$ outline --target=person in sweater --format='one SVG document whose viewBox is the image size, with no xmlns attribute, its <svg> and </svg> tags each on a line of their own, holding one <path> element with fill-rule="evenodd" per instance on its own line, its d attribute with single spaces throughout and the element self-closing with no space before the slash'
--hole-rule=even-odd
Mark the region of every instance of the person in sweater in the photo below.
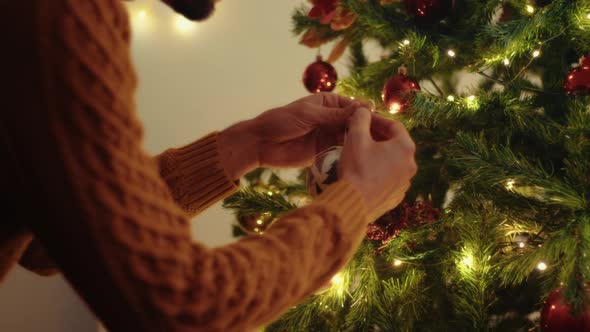
<svg viewBox="0 0 590 332">
<path fill-rule="evenodd" d="M 401 201 L 415 171 L 414 144 L 402 124 L 373 115 L 361 104 L 333 94 L 316 94 L 272 110 L 219 132 L 214 132 L 186 146 L 168 150 L 153 158 L 142 149 L 143 130 L 135 110 L 134 95 L 137 83 L 129 49 L 130 35 L 129 18 L 121 0 L 32 0 L 28 1 L 4 1 L 0 6 L 6 28 L 2 30 L 4 42 L 11 47 L 2 54 L 6 86 L 3 90 L 0 138 L 3 208 L 7 216 L 0 225 L 0 279 L 17 263 L 44 275 L 60 271 L 110 331 L 251 331 L 273 320 L 325 284 L 348 261 L 363 238 L 368 223 Z M 191 239 L 189 219 L 215 202 L 238 190 L 241 175 L 259 166 L 272 167 L 307 166 L 320 146 L 334 144 L 349 127 L 340 165 L 340 178 L 307 206 L 285 215 L 261 236 L 248 236 L 220 248 L 210 248 Z M 204 18 L 212 11 L 214 1 L 198 0 L 189 3 L 210 8 L 192 18 Z M 194 7 L 169 2 L 177 10 Z"/>
</svg>

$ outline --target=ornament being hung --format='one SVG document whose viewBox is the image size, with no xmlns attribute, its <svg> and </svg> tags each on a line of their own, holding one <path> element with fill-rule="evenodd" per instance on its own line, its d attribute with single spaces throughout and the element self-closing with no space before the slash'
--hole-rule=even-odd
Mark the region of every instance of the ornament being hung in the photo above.
<svg viewBox="0 0 590 332">
<path fill-rule="evenodd" d="M 323 91 L 328 92 L 332 91 L 336 87 L 337 75 L 336 71 L 330 63 L 323 61 L 321 55 L 318 55 L 315 62 L 309 65 L 306 69 L 303 75 L 303 81 L 304 85 L 309 92 L 314 93 L 322 92 Z"/>
<path fill-rule="evenodd" d="M 418 23 L 431 24 L 439 22 L 447 16 L 454 6 L 455 2 L 454 0 L 404 0 L 408 15 L 413 16 Z"/>
<path fill-rule="evenodd" d="M 398 113 L 403 113 L 407 112 L 408 105 L 413 101 L 414 96 L 413 92 L 421 90 L 419 83 L 413 78 L 407 76 L 407 68 L 402 65 L 398 70 L 398 74 L 388 79 L 382 90 L 382 99 L 389 112 L 393 114 Z"/>
<path fill-rule="evenodd" d="M 564 81 L 564 89 L 567 95 L 590 95 L 590 54 L 585 55 L 587 56 L 581 58 L 578 67 L 572 69 L 567 75 Z"/>
<path fill-rule="evenodd" d="M 590 332 L 590 306 L 587 306 L 577 318 L 570 312 L 572 308 L 569 304 L 565 303 L 565 298 L 561 293 L 563 289 L 558 289 L 551 293 L 545 302 L 541 314 L 541 330 L 544 332 L 562 332 L 567 331 Z"/>
<path fill-rule="evenodd" d="M 338 165 L 342 151 L 342 146 L 334 146 L 316 155 L 311 166 L 309 167 L 307 177 L 307 183 L 308 191 L 312 197 L 316 197 L 320 194 L 331 184 L 335 182 L 339 179 L 338 174 Z"/>
</svg>

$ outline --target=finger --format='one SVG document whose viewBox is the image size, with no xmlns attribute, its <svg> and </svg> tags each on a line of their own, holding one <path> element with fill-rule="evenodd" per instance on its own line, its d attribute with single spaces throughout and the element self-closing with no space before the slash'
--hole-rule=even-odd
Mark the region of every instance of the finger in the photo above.
<svg viewBox="0 0 590 332">
<path fill-rule="evenodd" d="M 389 144 L 393 143 L 398 146 L 401 146 L 404 151 L 409 151 L 413 153 L 415 152 L 416 148 L 415 144 L 409 133 L 403 124 L 397 121 L 391 120 L 380 123 L 381 124 L 373 123 L 377 128 L 373 128 L 372 134 L 378 142 L 379 141 L 385 144 Z"/>
<path fill-rule="evenodd" d="M 348 134 L 351 140 L 366 140 L 370 135 L 371 118 L 371 114 L 369 110 L 365 108 L 358 108 L 350 118 Z"/>
<path fill-rule="evenodd" d="M 307 113 L 311 118 L 312 125 L 317 126 L 337 128 L 345 127 L 355 110 L 359 108 L 359 103 L 354 102 L 345 108 L 328 107 L 315 105 L 310 108 Z"/>
<path fill-rule="evenodd" d="M 366 107 L 367 109 L 371 109 L 371 104 L 364 100 L 360 100 L 354 99 L 350 97 L 343 96 L 332 93 L 325 92 L 316 94 L 317 98 L 320 100 L 320 104 L 327 107 L 332 107 L 345 108 L 356 102 L 361 105 L 359 106 Z"/>
<path fill-rule="evenodd" d="M 378 141 L 382 141 L 389 140 L 393 138 L 397 135 L 403 135 L 408 132 L 403 125 L 399 122 L 376 114 L 373 114 L 371 127 L 371 131 L 374 138 Z"/>
<path fill-rule="evenodd" d="M 389 139 L 395 135 L 391 127 L 393 121 L 377 114 L 373 114 L 371 121 L 371 134 L 373 138 L 377 141 L 385 141 Z"/>
</svg>

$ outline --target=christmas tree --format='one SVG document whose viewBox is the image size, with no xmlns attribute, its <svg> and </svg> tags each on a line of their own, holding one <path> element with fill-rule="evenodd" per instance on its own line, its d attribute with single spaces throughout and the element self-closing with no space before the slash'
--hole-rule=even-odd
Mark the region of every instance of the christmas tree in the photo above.
<svg viewBox="0 0 590 332">
<path fill-rule="evenodd" d="M 590 331 L 590 205 L 590 96 L 590 0 L 315 0 L 296 9 L 293 16 L 294 33 L 301 36 L 301 43 L 314 48 L 333 42 L 333 50 L 320 70 L 349 50 L 350 76 L 337 81 L 339 94 L 375 102 L 375 111 L 404 123 L 416 142 L 419 171 L 404 202 L 369 226 L 367 237 L 353 259 L 328 285 L 265 329 L 271 331 Z M 264 232 L 280 215 L 310 201 L 305 169 L 298 177 L 283 177 L 275 171 L 259 169 L 245 177 L 248 187 L 225 201 L 225 206 L 235 210 L 239 220 L 235 235 Z M 376 42 L 382 50 L 383 58 L 372 61 L 366 56 L 366 44 Z M 328 84 L 310 84 L 309 79 L 320 75 L 306 75 L 306 84 L 313 92 L 333 89 L 334 72 Z"/>
</svg>

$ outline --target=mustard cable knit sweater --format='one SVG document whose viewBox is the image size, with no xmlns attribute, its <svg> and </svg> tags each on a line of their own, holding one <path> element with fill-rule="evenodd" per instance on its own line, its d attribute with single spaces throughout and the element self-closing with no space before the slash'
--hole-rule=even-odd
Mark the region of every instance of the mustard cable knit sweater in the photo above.
<svg viewBox="0 0 590 332">
<path fill-rule="evenodd" d="M 215 133 L 179 149 L 172 149 L 153 159 L 142 150 L 142 128 L 135 111 L 136 76 L 130 58 L 130 29 L 126 10 L 119 0 L 31 0 L 27 1 L 3 1 L 0 8 L 5 25 L 2 31 L 5 49 L 1 54 L 5 82 L 0 132 L 2 161 L 2 211 L 9 216 L 0 225 L 0 278 L 27 252 L 22 263 L 42 273 L 52 270 L 38 250 L 42 246 L 84 300 L 111 331 L 249 331 L 274 319 L 323 285 L 347 262 L 362 239 L 368 222 L 362 197 L 349 183 L 341 182 L 332 185 L 313 204 L 286 215 L 262 236 L 247 236 L 233 244 L 217 248 L 209 248 L 192 240 L 189 231 L 189 218 L 236 190 L 237 184 L 227 177 L 219 160 Z"/>
</svg>

